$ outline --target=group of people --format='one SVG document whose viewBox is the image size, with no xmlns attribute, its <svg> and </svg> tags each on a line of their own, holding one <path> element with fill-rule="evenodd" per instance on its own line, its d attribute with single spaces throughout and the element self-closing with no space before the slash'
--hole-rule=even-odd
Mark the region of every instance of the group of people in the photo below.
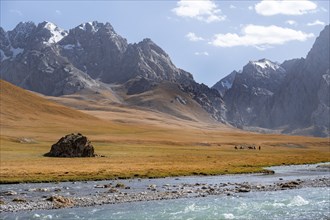
<svg viewBox="0 0 330 220">
<path fill-rule="evenodd" d="M 257 149 L 255 145 L 254 144 L 252 145 L 248 145 L 244 144 L 242 145 L 235 145 L 235 150 L 242 149 L 252 149 L 256 150 Z M 258 149 L 261 150 L 261 146 L 258 146 Z"/>
</svg>

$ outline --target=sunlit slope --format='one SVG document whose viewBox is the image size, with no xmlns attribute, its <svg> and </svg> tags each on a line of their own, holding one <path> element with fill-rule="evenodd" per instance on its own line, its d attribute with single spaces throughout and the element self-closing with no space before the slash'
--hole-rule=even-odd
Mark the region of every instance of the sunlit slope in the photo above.
<svg viewBox="0 0 330 220">
<path fill-rule="evenodd" d="M 55 141 L 62 136 L 68 133 L 79 132 L 89 136 L 93 141 L 117 141 L 121 140 L 126 141 L 149 141 L 156 142 L 169 141 L 173 142 L 198 141 L 202 139 L 206 141 L 209 137 L 205 133 L 206 129 L 210 131 L 221 129 L 216 126 L 177 118 L 170 115 L 143 109 L 136 108 L 128 106 L 123 106 L 114 103 L 90 102 L 94 96 L 89 99 L 85 96 L 79 95 L 75 98 L 58 97 L 56 101 L 46 99 L 45 97 L 17 87 L 5 81 L 1 80 L 1 97 L 1 111 L 0 115 L 1 139 L 14 139 L 22 137 L 30 137 L 42 141 Z M 57 100 L 65 100 L 61 103 L 69 105 L 69 107 L 64 106 Z M 77 106 L 81 106 L 80 110 L 72 108 Z M 232 129 L 228 129 L 221 128 L 224 132 Z"/>
<path fill-rule="evenodd" d="M 208 113 L 187 93 L 180 90 L 177 84 L 164 82 L 156 86 L 152 90 L 137 94 L 129 95 L 123 86 L 115 86 L 117 100 L 113 99 L 113 93 L 101 91 L 97 93 L 87 91 L 74 94 L 57 97 L 45 96 L 47 99 L 75 109 L 83 111 L 86 113 L 94 115 L 100 118 L 113 120 L 114 123 L 129 123 L 154 125 L 164 127 L 164 126 L 173 128 L 173 126 L 181 127 L 186 126 L 198 127 L 200 128 L 211 125 L 216 127 L 225 129 L 227 128 L 232 129 L 231 126 L 225 125 L 217 121 Z"/>
<path fill-rule="evenodd" d="M 125 97 L 125 100 L 128 105 L 134 106 L 138 106 L 142 107 L 166 114 L 181 119 L 189 121 L 201 122 L 210 123 L 217 123 L 219 127 L 222 124 L 218 122 L 214 119 L 212 119 L 211 115 L 206 112 L 189 94 L 184 92 L 180 90 L 177 84 L 169 83 L 164 82 L 160 84 L 152 90 L 139 94 L 128 96 Z"/>
<path fill-rule="evenodd" d="M 38 120 L 48 120 L 51 118 L 64 118 L 72 120 L 82 119 L 93 120 L 97 118 L 91 116 L 57 104 L 49 101 L 34 94 L 30 92 L 13 85 L 3 80 L 0 80 L 0 87 L 1 91 L 0 95 L 1 101 L 1 121 L 4 125 L 8 122 L 17 122 L 27 120 L 31 121 Z"/>
<path fill-rule="evenodd" d="M 100 123 L 99 119 L 90 115 L 55 103 L 47 100 L 37 95 L 13 85 L 0 79 L 0 103 L 1 101 L 0 110 L 0 116 L 1 136 L 7 135 L 11 136 L 15 136 L 28 132 L 36 134 L 37 133 L 52 133 L 52 131 L 57 130 L 65 132 L 74 132 L 78 128 L 84 124 L 93 123 Z"/>
</svg>

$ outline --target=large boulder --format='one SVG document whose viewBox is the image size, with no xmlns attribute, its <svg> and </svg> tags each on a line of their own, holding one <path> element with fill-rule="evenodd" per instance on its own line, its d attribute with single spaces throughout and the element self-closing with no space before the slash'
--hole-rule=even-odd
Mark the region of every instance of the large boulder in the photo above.
<svg viewBox="0 0 330 220">
<path fill-rule="evenodd" d="M 91 143 L 87 138 L 87 137 L 79 133 L 77 134 L 73 134 L 73 133 L 61 138 L 57 143 L 52 145 L 50 152 L 46 153 L 45 156 L 56 157 L 93 157 L 95 156 L 94 152 L 94 148 Z"/>
</svg>

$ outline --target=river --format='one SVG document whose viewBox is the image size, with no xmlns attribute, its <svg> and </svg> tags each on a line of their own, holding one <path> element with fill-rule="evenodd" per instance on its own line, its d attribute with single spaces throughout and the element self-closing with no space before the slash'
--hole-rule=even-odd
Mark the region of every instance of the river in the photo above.
<svg viewBox="0 0 330 220">
<path fill-rule="evenodd" d="M 273 219 L 295 219 L 299 220 L 308 219 L 319 219 L 330 220 L 330 187 L 312 187 L 307 185 L 306 187 L 285 190 L 257 191 L 253 191 L 245 193 L 235 193 L 228 195 L 224 194 L 164 200 L 129 202 L 83 207 L 12 212 L 0 212 L 0 219 L 192 219 L 260 219 L 264 220 Z M 274 167 L 268 168 L 275 171 L 275 175 L 262 175 L 258 174 L 193 177 L 167 178 L 148 180 L 126 180 L 121 182 L 130 186 L 132 191 L 142 191 L 146 186 L 155 185 L 176 185 L 194 183 L 206 183 L 210 185 L 218 183 L 233 183 L 238 184 L 243 183 L 253 185 L 269 185 L 286 181 L 291 181 L 299 179 L 303 182 L 308 180 L 311 181 L 321 178 L 330 178 L 329 168 L 323 169 L 315 165 L 300 165 L 298 166 L 288 166 Z M 106 183 L 110 181 L 101 181 L 93 182 L 63 183 L 57 184 L 57 187 L 70 187 L 71 191 L 79 192 L 80 196 L 89 194 L 88 186 Z M 11 190 L 24 191 L 29 188 L 35 187 L 51 188 L 55 184 L 19 184 L 15 185 L 1 185 L 1 191 L 5 188 Z M 42 195 L 34 192 L 33 197 L 39 197 Z M 94 187 L 93 190 L 104 190 L 100 189 Z"/>
</svg>

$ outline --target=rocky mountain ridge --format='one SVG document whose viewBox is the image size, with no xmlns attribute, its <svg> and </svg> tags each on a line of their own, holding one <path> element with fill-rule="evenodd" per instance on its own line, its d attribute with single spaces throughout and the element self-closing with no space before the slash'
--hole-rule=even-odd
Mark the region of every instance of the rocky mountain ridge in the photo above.
<svg viewBox="0 0 330 220">
<path fill-rule="evenodd" d="M 233 72 L 218 82 L 213 87 L 223 94 L 227 110 L 226 117 L 229 122 L 235 126 L 246 129 L 254 128 L 279 130 L 283 133 L 322 136 L 329 136 L 330 118 L 330 113 L 329 109 L 330 105 L 329 68 L 329 25 L 327 25 L 316 40 L 312 48 L 309 52 L 306 58 L 296 59 L 286 61 L 280 64 L 264 59 L 256 61 L 251 61 L 245 66 L 241 72 Z"/>
<path fill-rule="evenodd" d="M 286 71 L 278 64 L 266 59 L 262 59 L 257 61 L 251 61 L 246 65 L 243 68 L 242 72 L 233 72 L 227 77 L 232 77 L 235 73 L 235 77 L 232 81 L 231 87 L 225 91 L 224 98 L 228 112 L 227 111 L 228 120 L 238 127 L 242 127 L 242 125 L 249 124 L 253 125 L 258 119 L 260 111 L 264 102 L 275 93 L 286 74 Z"/>
<path fill-rule="evenodd" d="M 95 21 L 81 24 L 68 31 L 63 30 L 50 22 L 43 22 L 37 25 L 31 22 L 21 22 L 11 31 L 6 32 L 0 27 L 0 56 L 1 78 L 26 89 L 52 96 L 58 96 L 72 94 L 84 90 L 89 90 L 97 93 L 104 89 L 104 84 L 113 84 L 120 85 L 120 92 L 114 96 L 122 96 L 119 100 L 130 100 L 125 96 L 132 96 L 145 93 L 156 88 L 158 84 L 166 82 L 173 83 L 185 93 L 189 93 L 190 102 L 195 102 L 215 120 L 225 122 L 224 115 L 225 108 L 222 98 L 217 91 L 206 86 L 195 82 L 191 74 L 175 66 L 167 53 L 151 40 L 147 38 L 138 43 L 128 44 L 126 39 L 117 34 L 110 23 L 100 23 Z"/>
<path fill-rule="evenodd" d="M 272 98 L 266 109 L 268 116 L 265 121 L 266 122 L 265 126 L 272 127 L 277 127 L 286 125 L 287 132 L 293 132 L 302 128 L 306 128 L 308 133 L 319 136 L 329 136 L 330 118 L 330 113 L 329 109 L 330 105 L 330 87 L 328 79 L 329 79 L 330 59 L 329 55 L 330 51 L 329 40 L 329 25 L 327 25 L 321 32 L 305 59 L 297 61 L 296 68 L 291 68 L 281 86 L 280 91 L 275 94 Z"/>
</svg>

